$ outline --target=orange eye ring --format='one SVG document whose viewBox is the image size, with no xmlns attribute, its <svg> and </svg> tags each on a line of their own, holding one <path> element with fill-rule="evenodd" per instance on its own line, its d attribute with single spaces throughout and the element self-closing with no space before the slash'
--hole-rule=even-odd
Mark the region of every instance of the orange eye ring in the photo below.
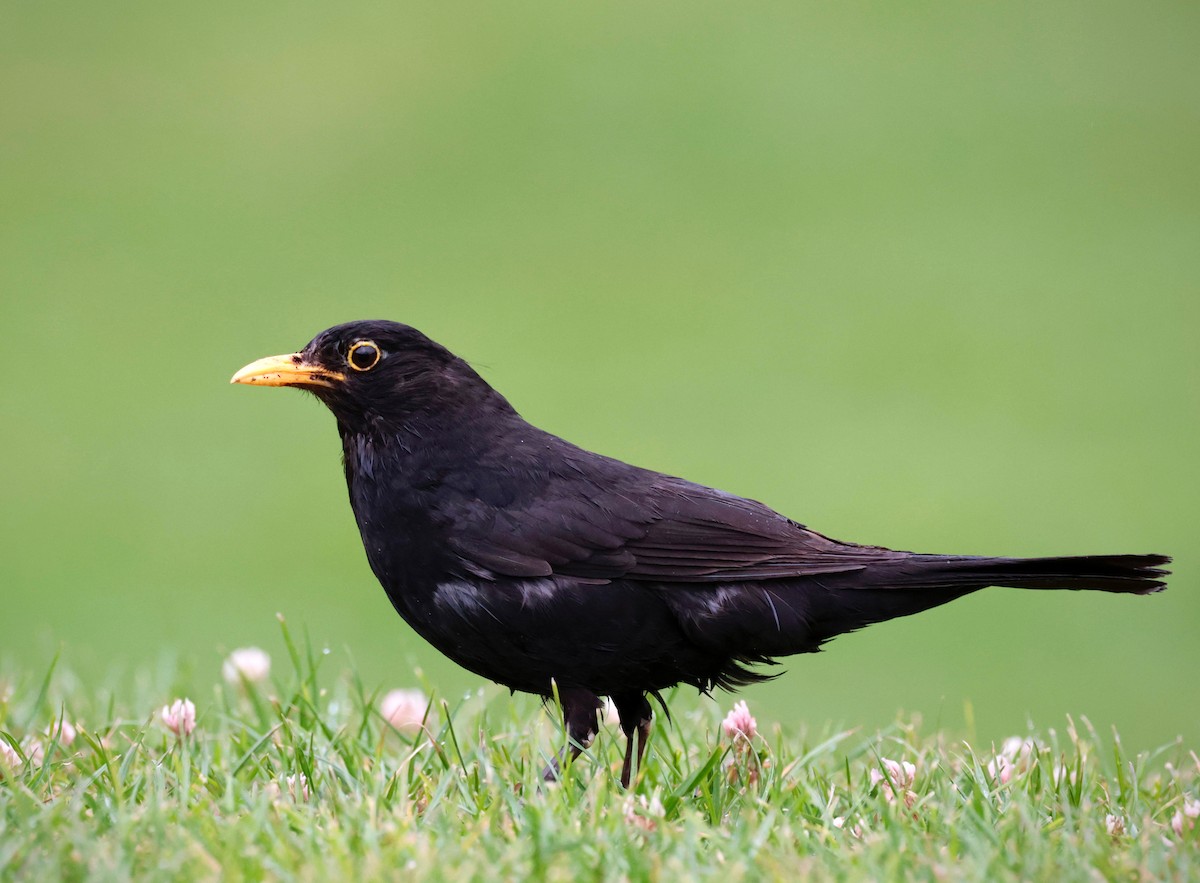
<svg viewBox="0 0 1200 883">
<path fill-rule="evenodd" d="M 347 353 L 346 359 L 347 363 L 353 370 L 361 372 L 369 371 L 377 365 L 382 356 L 382 352 L 374 342 L 369 340 L 362 340 L 352 344 Z"/>
</svg>

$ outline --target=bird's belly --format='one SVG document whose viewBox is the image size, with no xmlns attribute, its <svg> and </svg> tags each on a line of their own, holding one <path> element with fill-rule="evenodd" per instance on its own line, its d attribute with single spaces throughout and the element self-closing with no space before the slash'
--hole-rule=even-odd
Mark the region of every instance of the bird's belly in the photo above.
<svg viewBox="0 0 1200 883">
<path fill-rule="evenodd" d="M 617 582 L 601 586 L 582 584 L 570 579 L 550 578 L 501 582 L 450 580 L 439 583 L 416 610 L 397 602 L 396 607 L 424 638 L 462 667 L 513 689 L 547 695 L 552 692 L 552 681 L 561 686 L 582 686 L 601 694 L 624 691 L 662 689 L 681 681 L 695 683 L 717 662 L 687 640 L 672 612 L 653 590 L 638 584 Z"/>
</svg>

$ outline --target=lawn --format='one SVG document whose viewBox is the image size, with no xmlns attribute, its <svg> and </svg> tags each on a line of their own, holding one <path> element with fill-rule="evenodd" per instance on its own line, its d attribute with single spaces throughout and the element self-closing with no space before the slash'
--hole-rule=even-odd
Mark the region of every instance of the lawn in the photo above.
<svg viewBox="0 0 1200 883">
<path fill-rule="evenodd" d="M 229 672 L 194 702 L 195 719 L 179 718 L 169 665 L 145 671 L 120 695 L 87 692 L 71 672 L 12 673 L 0 714 L 0 877 L 6 880 L 93 879 L 469 879 L 964 879 L 997 880 L 1191 879 L 1200 870 L 1200 757 L 1180 742 L 1149 752 L 1128 751 L 1115 734 L 1098 733 L 1087 720 L 1046 721 L 997 745 L 974 744 L 906 717 L 877 732 L 817 727 L 796 731 L 762 720 L 721 721 L 732 700 L 726 696 L 656 727 L 644 765 L 628 794 L 618 784 L 622 745 L 610 725 L 556 784 L 542 785 L 539 772 L 565 736 L 536 700 L 483 689 L 462 697 L 436 697 L 401 712 L 348 668 L 334 672 L 324 652 L 292 641 L 284 629 L 290 659 L 269 678 L 260 668 Z"/>
</svg>

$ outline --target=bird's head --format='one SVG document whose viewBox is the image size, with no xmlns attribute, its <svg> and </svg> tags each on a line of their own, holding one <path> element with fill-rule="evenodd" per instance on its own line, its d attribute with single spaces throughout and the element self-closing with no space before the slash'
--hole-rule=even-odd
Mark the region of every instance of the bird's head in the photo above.
<svg viewBox="0 0 1200 883">
<path fill-rule="evenodd" d="M 422 416 L 429 417 L 488 402 L 508 405 L 467 363 L 411 326 L 383 320 L 350 322 L 324 330 L 298 352 L 260 359 L 237 371 L 230 382 L 263 386 L 295 386 L 312 392 L 329 407 L 342 426 L 354 432 L 373 427 L 403 428 Z"/>
</svg>

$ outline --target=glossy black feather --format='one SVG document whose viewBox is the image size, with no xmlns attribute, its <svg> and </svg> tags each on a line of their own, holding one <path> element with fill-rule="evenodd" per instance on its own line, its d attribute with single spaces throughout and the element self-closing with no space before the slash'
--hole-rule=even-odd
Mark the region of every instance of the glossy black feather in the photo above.
<svg viewBox="0 0 1200 883">
<path fill-rule="evenodd" d="M 594 697 L 608 695 L 638 721 L 621 720 L 628 735 L 649 730 L 648 694 L 682 682 L 701 688 L 733 687 L 766 677 L 751 666 L 815 649 L 838 634 L 942 604 L 988 585 L 1146 594 L 1163 588 L 1165 555 L 1120 555 L 1030 559 L 927 555 L 843 542 L 823 536 L 754 501 L 594 454 L 528 424 L 463 361 L 410 327 L 384 321 L 340 325 L 317 336 L 302 353 L 305 359 L 346 376 L 343 384 L 313 390 L 335 414 L 341 434 L 350 499 L 371 565 L 396 609 L 425 638 L 462 666 L 508 687 L 548 696 L 557 684 L 574 738 L 585 742 L 595 722 Z M 384 355 L 370 372 L 346 371 L 347 348 L 358 340 L 371 340 Z"/>
</svg>

